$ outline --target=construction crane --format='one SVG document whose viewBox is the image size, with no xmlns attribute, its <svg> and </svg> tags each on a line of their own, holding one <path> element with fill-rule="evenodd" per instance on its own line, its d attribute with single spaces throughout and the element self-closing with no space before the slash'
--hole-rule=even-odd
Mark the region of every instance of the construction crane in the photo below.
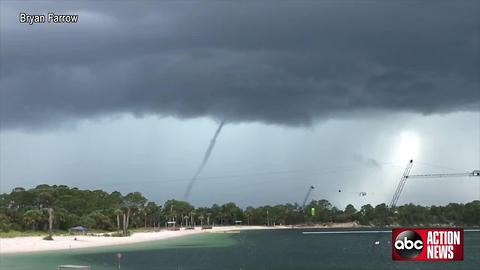
<svg viewBox="0 0 480 270">
<path fill-rule="evenodd" d="M 305 212 L 305 206 L 309 197 L 310 197 L 312 191 L 315 187 L 312 185 L 311 185 L 308 190 L 303 202 L 301 210 Z"/>
<path fill-rule="evenodd" d="M 455 177 L 479 177 L 480 175 L 480 170 L 474 170 L 471 172 L 460 173 L 438 174 L 428 174 L 410 175 L 410 172 L 413 165 L 413 160 L 410 160 L 407 164 L 401 179 L 397 187 L 389 206 L 391 209 L 395 208 L 401 193 L 406 183 L 407 179 L 414 178 L 434 178 Z"/>
</svg>

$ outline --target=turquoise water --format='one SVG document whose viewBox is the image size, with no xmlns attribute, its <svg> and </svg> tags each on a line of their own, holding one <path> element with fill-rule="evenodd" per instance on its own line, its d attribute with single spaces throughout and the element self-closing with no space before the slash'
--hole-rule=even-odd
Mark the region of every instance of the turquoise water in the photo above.
<svg viewBox="0 0 480 270">
<path fill-rule="evenodd" d="M 158 269 L 335 269 L 480 269 L 480 232 L 465 232 L 465 262 L 439 262 L 435 263 L 427 262 L 395 262 L 391 260 L 391 248 L 388 242 L 391 235 L 387 233 L 371 234 L 330 234 L 302 235 L 300 228 L 291 230 L 273 230 L 243 231 L 239 234 L 218 234 L 208 233 L 167 240 L 124 246 L 56 252 L 16 255 L 5 255 L 0 258 L 0 269 L 19 270 L 27 269 L 52 270 L 59 264 L 76 264 L 91 265 L 93 270 L 118 269 L 116 255 L 118 251 L 123 253 L 121 269 L 139 270 Z M 376 246 L 372 245 L 375 240 L 380 240 L 381 245 Z"/>
</svg>

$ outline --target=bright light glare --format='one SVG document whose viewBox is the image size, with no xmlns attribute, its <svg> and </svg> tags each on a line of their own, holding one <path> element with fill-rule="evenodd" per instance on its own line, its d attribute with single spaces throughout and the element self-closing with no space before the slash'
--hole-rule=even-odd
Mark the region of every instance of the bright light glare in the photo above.
<svg viewBox="0 0 480 270">
<path fill-rule="evenodd" d="M 419 158 L 418 157 L 420 149 L 420 141 L 419 137 L 416 133 L 409 131 L 405 131 L 401 133 L 397 152 L 398 154 L 398 158 L 402 160 L 407 160 Z"/>
</svg>

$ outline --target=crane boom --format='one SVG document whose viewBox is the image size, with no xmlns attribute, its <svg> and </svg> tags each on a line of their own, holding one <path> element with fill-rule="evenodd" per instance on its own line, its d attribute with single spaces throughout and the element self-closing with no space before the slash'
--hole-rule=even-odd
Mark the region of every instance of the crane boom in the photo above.
<svg viewBox="0 0 480 270">
<path fill-rule="evenodd" d="M 396 189 L 393 197 L 391 201 L 389 206 L 390 208 L 394 208 L 396 206 L 397 202 L 405 184 L 408 177 L 410 171 L 413 165 L 413 160 L 410 160 L 407 164 L 401 179 Z"/>
<path fill-rule="evenodd" d="M 474 170 L 471 172 L 460 173 L 438 174 L 429 174 L 413 175 L 409 175 L 410 172 L 413 165 L 413 160 L 410 160 L 407 164 L 407 165 L 400 181 L 397 187 L 389 206 L 391 209 L 395 208 L 398 201 L 400 195 L 405 185 L 408 178 L 436 178 L 457 177 L 479 177 L 480 175 L 480 170 Z"/>
<path fill-rule="evenodd" d="M 414 175 L 410 175 L 406 177 L 408 178 L 436 178 L 455 177 L 463 177 L 480 176 L 480 171 L 476 170 L 475 171 L 462 173 L 458 173 L 438 174 L 428 174 Z"/>
<path fill-rule="evenodd" d="M 306 210 L 305 209 L 305 206 L 308 199 L 311 193 L 314 188 L 313 184 L 312 186 L 310 186 L 306 195 L 303 202 L 302 207 L 302 211 Z"/>
</svg>

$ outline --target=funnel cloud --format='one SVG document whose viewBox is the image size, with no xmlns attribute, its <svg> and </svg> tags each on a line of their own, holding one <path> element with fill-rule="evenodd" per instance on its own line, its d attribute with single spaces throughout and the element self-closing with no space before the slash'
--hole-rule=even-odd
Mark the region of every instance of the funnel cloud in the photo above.
<svg viewBox="0 0 480 270">
<path fill-rule="evenodd" d="M 209 145 L 204 155 L 202 162 L 200 166 L 190 181 L 185 192 L 184 198 L 187 199 L 190 195 L 192 189 L 195 183 L 197 178 L 203 170 L 206 165 L 215 146 L 217 138 L 219 135 L 225 123 L 224 119 L 219 125 L 212 139 L 211 140 Z"/>
</svg>

